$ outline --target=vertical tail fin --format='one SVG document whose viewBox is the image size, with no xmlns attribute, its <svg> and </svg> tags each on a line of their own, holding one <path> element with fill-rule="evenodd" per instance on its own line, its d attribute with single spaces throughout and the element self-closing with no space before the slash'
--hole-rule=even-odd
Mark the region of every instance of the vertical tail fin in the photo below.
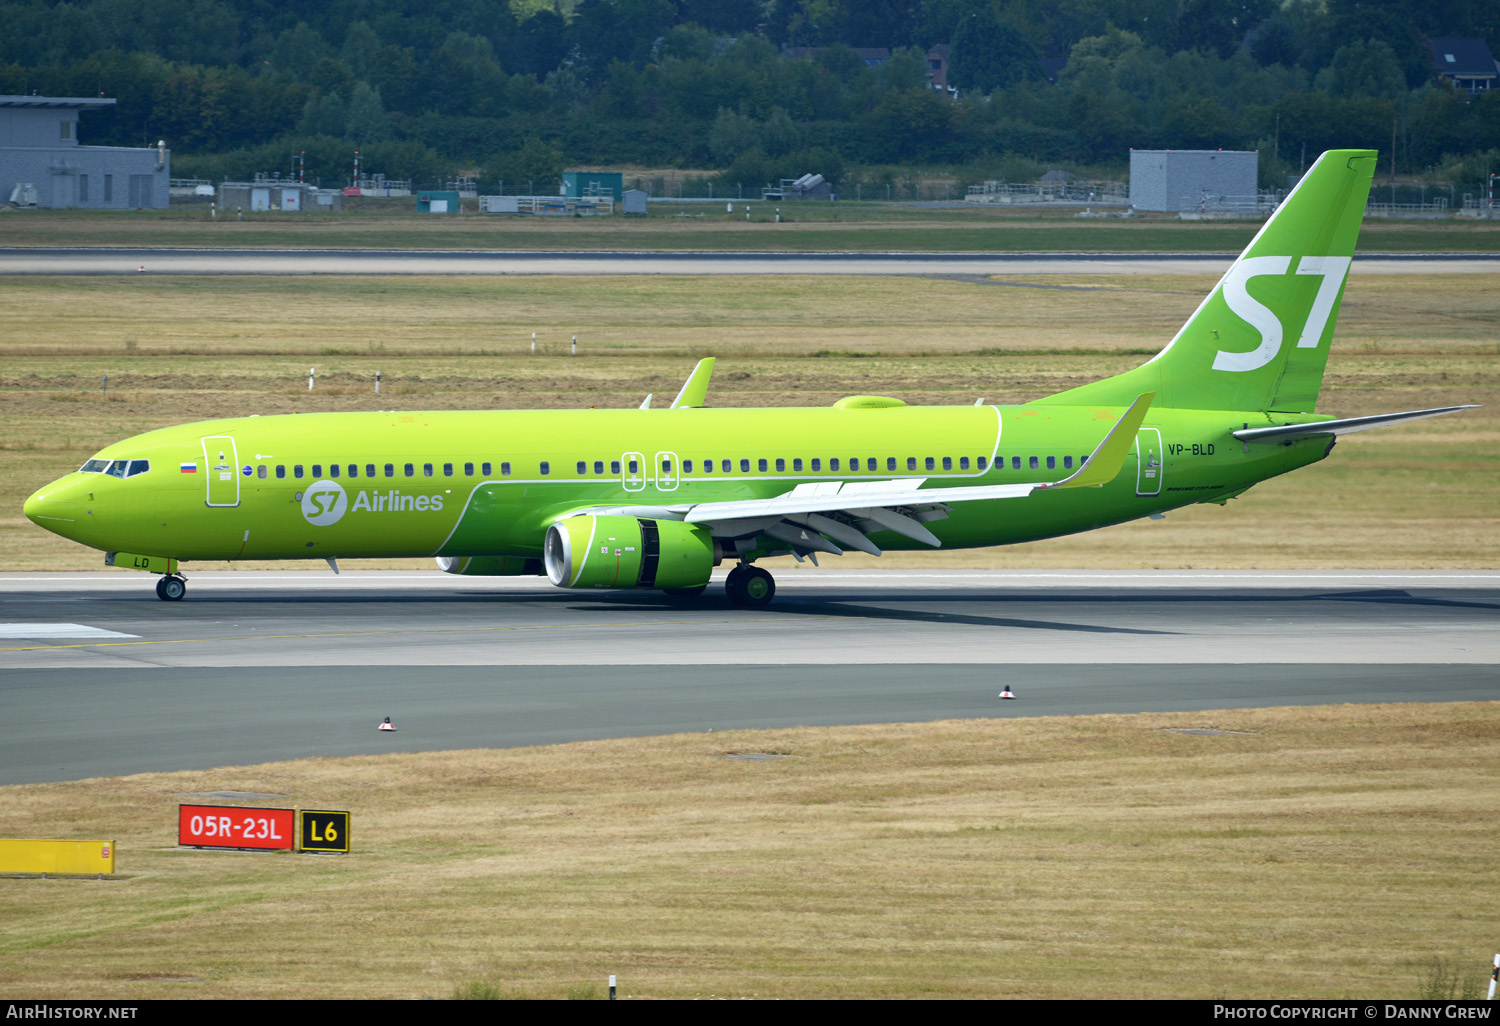
<svg viewBox="0 0 1500 1026">
<path fill-rule="evenodd" d="M 1318 159 L 1169 344 L 1149 362 L 1129 372 L 1038 400 L 1044 404 L 1124 406 L 1142 392 L 1155 391 L 1157 407 L 1292 412 L 1312 412 L 1320 389 L 1334 327 L 1376 163 L 1375 150 L 1331 150 Z"/>
</svg>

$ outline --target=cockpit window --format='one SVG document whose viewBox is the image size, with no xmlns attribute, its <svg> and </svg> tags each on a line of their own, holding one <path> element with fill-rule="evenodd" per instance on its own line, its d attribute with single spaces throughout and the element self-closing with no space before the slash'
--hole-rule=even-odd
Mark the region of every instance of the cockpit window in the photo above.
<svg viewBox="0 0 1500 1026">
<path fill-rule="evenodd" d="M 89 460 L 80 468 L 80 472 L 87 473 L 101 473 L 120 478 L 133 477 L 148 472 L 150 468 L 149 460 L 107 460 L 95 458 Z"/>
</svg>

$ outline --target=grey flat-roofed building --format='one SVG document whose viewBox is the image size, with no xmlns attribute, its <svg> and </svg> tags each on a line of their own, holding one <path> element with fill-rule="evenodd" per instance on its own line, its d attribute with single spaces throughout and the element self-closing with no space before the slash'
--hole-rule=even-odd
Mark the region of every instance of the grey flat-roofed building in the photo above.
<svg viewBox="0 0 1500 1026">
<path fill-rule="evenodd" d="M 1138 210 L 1176 212 L 1254 207 L 1257 194 L 1257 153 L 1253 151 L 1201 150 L 1132 150 L 1130 156 L 1130 204 Z"/>
<path fill-rule="evenodd" d="M 170 152 L 163 147 L 149 148 L 82 146 L 78 140 L 80 115 L 85 111 L 113 106 L 115 99 L 0 95 L 0 202 L 34 193 L 36 205 L 48 208 L 78 207 L 99 209 L 166 208 L 169 203 Z"/>
</svg>

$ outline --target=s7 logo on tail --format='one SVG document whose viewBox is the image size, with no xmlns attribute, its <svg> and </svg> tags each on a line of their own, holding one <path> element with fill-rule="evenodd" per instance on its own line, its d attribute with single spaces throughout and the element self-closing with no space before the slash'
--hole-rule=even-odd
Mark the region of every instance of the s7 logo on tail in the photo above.
<svg viewBox="0 0 1500 1026">
<path fill-rule="evenodd" d="M 1238 372 L 1253 371 L 1265 366 L 1277 357 L 1282 347 L 1284 331 L 1279 314 L 1249 295 L 1247 287 L 1250 279 L 1266 275 L 1285 275 L 1292 262 L 1291 256 L 1265 256 L 1240 259 L 1230 270 L 1223 281 L 1222 294 L 1231 311 L 1260 333 L 1261 343 L 1251 351 L 1235 353 L 1219 350 L 1212 365 L 1215 370 Z M 1297 348 L 1314 348 L 1319 344 L 1351 262 L 1351 257 L 1333 256 L 1307 256 L 1300 259 L 1295 273 L 1299 275 L 1319 275 L 1322 279 L 1297 344 Z"/>
</svg>

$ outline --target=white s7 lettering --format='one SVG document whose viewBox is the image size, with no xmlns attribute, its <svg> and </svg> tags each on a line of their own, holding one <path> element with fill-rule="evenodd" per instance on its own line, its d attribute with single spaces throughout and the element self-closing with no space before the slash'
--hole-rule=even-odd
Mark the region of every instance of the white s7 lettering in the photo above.
<svg viewBox="0 0 1500 1026">
<path fill-rule="evenodd" d="M 1239 261 L 1222 283 L 1223 298 L 1232 311 L 1260 334 L 1261 342 L 1254 350 L 1236 353 L 1219 350 L 1215 358 L 1212 369 L 1235 372 L 1253 371 L 1265 366 L 1279 355 L 1283 341 L 1283 324 L 1276 313 L 1249 295 L 1247 286 L 1250 279 L 1258 276 L 1286 274 L 1292 261 L 1288 255 L 1249 258 Z M 1319 344 L 1351 262 L 1350 257 L 1308 256 L 1300 259 L 1295 274 L 1300 275 L 1319 275 L 1322 279 L 1297 344 L 1297 348 L 1314 348 Z"/>
</svg>

